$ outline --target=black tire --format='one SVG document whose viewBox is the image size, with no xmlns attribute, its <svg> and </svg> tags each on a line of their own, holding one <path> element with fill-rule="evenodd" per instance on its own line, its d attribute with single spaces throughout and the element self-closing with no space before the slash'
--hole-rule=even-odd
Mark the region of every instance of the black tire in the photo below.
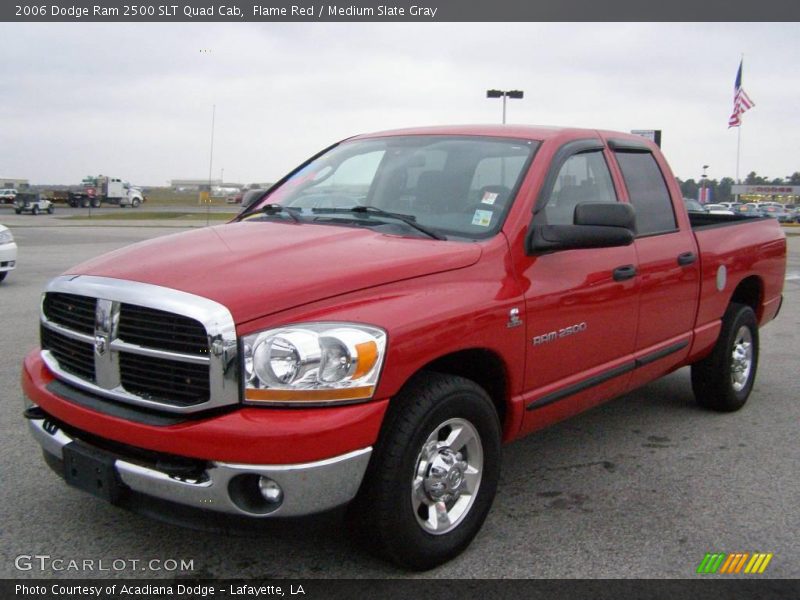
<svg viewBox="0 0 800 600">
<path fill-rule="evenodd" d="M 48 214 L 54 214 L 55 210 L 54 206 L 51 205 L 47 210 Z"/>
<path fill-rule="evenodd" d="M 22 213 L 22 210 L 20 209 L 15 209 L 15 213 L 18 215 Z"/>
<path fill-rule="evenodd" d="M 131 206 L 134 208 L 138 208 L 140 205 L 140 201 L 138 198 L 134 198 L 131 203 Z"/>
<path fill-rule="evenodd" d="M 359 494 L 350 507 L 348 517 L 363 541 L 387 559 L 403 567 L 418 570 L 430 569 L 455 557 L 467 547 L 480 529 L 491 507 L 499 480 L 501 457 L 500 451 L 501 429 L 497 412 L 485 390 L 466 378 L 436 373 L 423 373 L 410 382 L 398 396 L 392 400 Z M 454 521 L 441 520 L 433 505 L 439 506 Z M 452 438 L 453 448 L 442 443 Z M 475 493 L 464 493 L 471 488 Z"/>
<path fill-rule="evenodd" d="M 706 408 L 721 412 L 733 412 L 743 407 L 752 391 L 758 365 L 759 345 L 758 326 L 756 316 L 751 307 L 741 304 L 731 303 L 723 317 L 720 335 L 711 354 L 702 360 L 692 365 L 691 372 L 692 387 L 697 403 Z"/>
<path fill-rule="evenodd" d="M 35 216 L 39 214 L 39 209 L 38 205 L 34 205 L 31 211 L 33 213 L 31 214 Z"/>
<path fill-rule="evenodd" d="M 8 271 L 2 271 L 4 272 L 0 272 L 0 282 L 1 282 L 6 278 Z"/>
<path fill-rule="evenodd" d="M 91 207 L 95 208 L 99 208 L 101 206 L 101 202 L 100 198 L 96 197 L 95 197 L 91 199 Z"/>
<path fill-rule="evenodd" d="M 83 198 L 80 203 L 80 206 L 83 208 L 87 208 L 90 206 L 90 202 L 89 198 Z"/>
</svg>

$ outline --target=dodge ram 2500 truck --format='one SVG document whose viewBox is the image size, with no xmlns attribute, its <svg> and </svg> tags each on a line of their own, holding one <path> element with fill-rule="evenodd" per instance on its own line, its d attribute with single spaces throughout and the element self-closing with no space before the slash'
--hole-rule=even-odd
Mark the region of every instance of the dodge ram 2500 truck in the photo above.
<svg viewBox="0 0 800 600">
<path fill-rule="evenodd" d="M 775 219 L 686 213 L 676 181 L 658 147 L 640 137 L 606 131 L 505 126 L 455 126 L 378 133 L 351 138 L 328 148 L 293 171 L 228 224 L 155 239 L 86 262 L 49 282 L 41 302 L 41 346 L 26 357 L 22 374 L 28 424 L 49 465 L 71 485 L 122 506 L 153 511 L 213 511 L 258 519 L 311 514 L 347 504 L 371 542 L 389 559 L 411 568 L 426 569 L 458 555 L 478 532 L 492 504 L 500 474 L 501 445 L 690 365 L 693 390 L 700 405 L 719 411 L 739 410 L 751 394 L 758 361 L 759 328 L 777 315 L 781 304 L 786 255 L 786 240 Z"/>
</svg>

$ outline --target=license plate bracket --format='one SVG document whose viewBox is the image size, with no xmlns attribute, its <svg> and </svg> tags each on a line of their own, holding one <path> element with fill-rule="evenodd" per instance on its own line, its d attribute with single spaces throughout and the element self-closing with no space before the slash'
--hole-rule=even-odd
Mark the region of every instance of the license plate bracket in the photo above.
<svg viewBox="0 0 800 600">
<path fill-rule="evenodd" d="M 70 485 L 78 489 L 88 492 L 113 504 L 118 503 L 121 499 L 126 489 L 118 479 L 114 465 L 116 459 L 112 454 L 78 441 L 74 441 L 62 447 L 63 469 L 64 480 Z"/>
</svg>

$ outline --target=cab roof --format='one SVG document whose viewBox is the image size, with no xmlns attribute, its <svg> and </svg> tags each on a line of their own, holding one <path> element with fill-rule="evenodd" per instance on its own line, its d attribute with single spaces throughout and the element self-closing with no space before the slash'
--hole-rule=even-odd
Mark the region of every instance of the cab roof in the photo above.
<svg viewBox="0 0 800 600">
<path fill-rule="evenodd" d="M 549 139 L 558 138 L 563 141 L 571 139 L 591 138 L 596 137 L 639 140 L 643 140 L 642 137 L 628 133 L 593 129 L 550 126 L 526 125 L 474 124 L 470 125 L 451 125 L 427 127 L 419 127 L 390 130 L 358 135 L 350 139 L 359 139 L 394 136 L 417 135 L 462 135 L 515 138 L 544 141 Z"/>
</svg>

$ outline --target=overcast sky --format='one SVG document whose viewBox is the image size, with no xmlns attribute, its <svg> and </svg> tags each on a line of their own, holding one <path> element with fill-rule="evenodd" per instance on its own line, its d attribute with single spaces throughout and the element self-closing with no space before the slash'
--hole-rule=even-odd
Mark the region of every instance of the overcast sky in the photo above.
<svg viewBox="0 0 800 600">
<path fill-rule="evenodd" d="M 711 178 L 735 175 L 737 130 L 727 128 L 739 55 L 745 53 L 744 87 L 757 106 L 744 115 L 740 175 L 753 171 L 775 178 L 800 170 L 800 26 L 796 24 L 538 24 L 375 24 L 304 23 L 294 24 L 4 24 L 0 28 L 0 176 L 28 178 L 33 183 L 78 183 L 85 175 L 103 173 L 144 185 L 166 185 L 171 178 L 208 178 L 212 105 L 217 105 L 212 176 L 243 183 L 273 181 L 313 153 L 339 139 L 359 133 L 415 125 L 500 122 L 502 101 L 485 99 L 486 88 L 524 89 L 525 99 L 508 101 L 508 120 L 512 123 L 575 126 L 620 130 L 663 129 L 663 148 L 678 178 L 698 178 L 705 163 Z"/>
</svg>

